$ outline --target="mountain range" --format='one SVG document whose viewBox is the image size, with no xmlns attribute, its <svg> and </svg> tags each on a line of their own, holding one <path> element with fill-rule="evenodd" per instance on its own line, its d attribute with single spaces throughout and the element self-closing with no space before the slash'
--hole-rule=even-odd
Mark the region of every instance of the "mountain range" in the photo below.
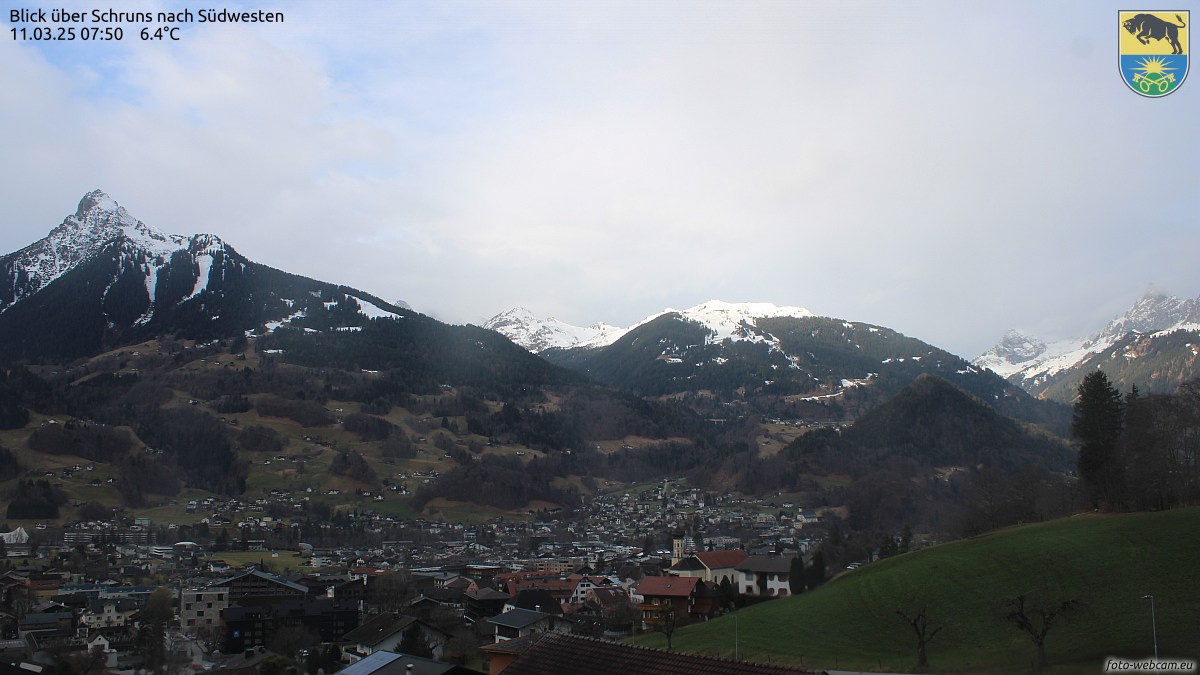
<svg viewBox="0 0 1200 675">
<path fill-rule="evenodd" d="M 134 505 L 171 497 L 183 485 L 221 493 L 258 492 L 301 476 L 249 460 L 264 448 L 313 462 L 306 487 L 325 488 L 324 470 L 337 471 L 345 486 L 378 487 L 372 473 L 435 468 L 443 474 L 414 497 L 416 509 L 435 500 L 478 501 L 501 509 L 521 506 L 505 495 L 511 486 L 542 486 L 516 500 L 577 503 L 563 481 L 588 489 L 582 478 L 629 481 L 685 474 L 706 487 L 752 492 L 823 488 L 810 477 L 831 474 L 865 477 L 883 463 L 906 476 L 927 475 L 932 450 L 976 446 L 980 454 L 953 451 L 953 459 L 981 465 L 1021 456 L 1055 467 L 1059 453 L 1034 426 L 1065 438 L 1071 409 L 1033 396 L 997 375 L 944 350 L 883 326 L 819 316 L 801 307 L 710 301 L 685 310 L 663 310 L 628 328 L 535 320 L 530 312 L 511 311 L 482 326 L 451 326 L 359 290 L 284 272 L 251 260 L 213 234 L 174 235 L 142 223 L 104 192 L 93 191 L 44 238 L 0 260 L 0 354 L 10 363 L 0 368 L 0 444 L 14 447 L 27 470 L 37 471 L 63 453 L 98 462 L 122 487 L 111 496 Z M 819 425 L 830 435 L 874 409 L 881 409 L 857 453 L 772 453 Z M 74 426 L 29 433 L 29 425 L 67 416 Z M 472 477 L 498 489 L 485 496 L 463 490 Z M 893 444 L 887 439 L 907 423 L 915 432 Z M 161 459 L 140 457 L 143 447 L 164 451 Z M 1003 440 L 995 448 L 973 441 L 977 436 Z"/>
<path fill-rule="evenodd" d="M 974 360 L 974 365 L 992 370 L 1036 396 L 1070 403 L 1084 374 L 1099 367 L 1124 391 L 1135 385 L 1145 392 L 1168 393 L 1184 382 L 1200 376 L 1200 299 L 1180 299 L 1151 287 L 1128 311 L 1112 320 L 1100 331 L 1088 337 L 1064 340 L 1048 344 L 1037 338 L 1017 330 L 1011 330 L 992 348 Z"/>
<path fill-rule="evenodd" d="M 340 367 L 405 368 L 434 379 L 438 374 L 466 376 L 465 364 L 475 364 L 493 374 L 525 372 L 539 382 L 571 379 L 539 363 L 549 362 L 638 395 L 681 399 L 707 414 L 738 406 L 773 416 L 834 421 L 850 420 L 886 399 L 923 373 L 941 376 L 1007 415 L 1065 433 L 1065 414 L 1029 399 L 1029 395 L 1069 403 L 1078 380 L 1089 368 L 1103 367 L 1119 385 L 1164 392 L 1195 375 L 1200 342 L 1200 300 L 1182 300 L 1153 290 L 1094 337 L 1052 344 L 1012 331 L 994 348 L 973 362 L 883 326 L 818 316 L 803 307 L 712 300 L 684 310 L 665 309 L 625 329 L 601 323 L 582 328 L 517 309 L 494 316 L 482 329 L 450 326 L 362 291 L 292 274 L 249 260 L 213 234 L 170 235 L 142 222 L 101 190 L 85 194 L 74 211 L 40 241 L 0 258 L 0 350 L 10 358 L 45 362 L 75 359 L 163 335 L 202 341 L 246 335 L 265 337 L 261 345 L 287 360 L 312 366 L 327 358 Z M 485 336 L 497 333 L 525 348 L 524 353 Z M 482 345 L 487 358 L 473 352 L 471 344 Z M 369 335 L 352 339 L 346 334 L 366 330 Z"/>
<path fill-rule="evenodd" d="M 1020 330 L 1009 330 L 996 345 L 970 362 L 970 368 L 989 370 L 1036 397 L 1067 403 L 1073 401 L 1079 381 L 1090 369 L 1101 368 L 1123 389 L 1136 385 L 1144 391 L 1168 393 L 1183 382 L 1200 376 L 1200 300 L 1181 299 L 1151 288 L 1127 312 L 1111 320 L 1101 331 L 1089 337 L 1063 340 L 1049 344 Z M 758 330 L 759 319 L 791 319 L 824 322 L 810 311 L 797 307 L 778 307 L 765 303 L 730 303 L 713 300 L 685 310 L 668 309 L 652 315 L 630 327 L 622 328 L 599 323 L 587 328 L 570 325 L 557 319 L 541 319 L 522 307 L 497 315 L 484 324 L 529 350 L 562 364 L 591 364 L 623 338 L 667 315 L 704 328 L 696 340 L 710 346 L 724 342 L 770 343 L 773 351 L 782 349 L 776 337 Z M 911 353 L 881 355 L 880 365 L 903 362 L 905 358 L 920 360 L 932 353 L 923 345 L 912 345 Z M 843 373 L 849 386 L 857 386 L 877 369 L 868 366 L 866 371 Z M 868 325 L 831 318 L 828 328 L 836 331 L 838 322 L 846 329 Z M 682 357 L 664 350 L 654 357 L 672 364 Z M 873 333 L 890 334 L 887 328 L 868 326 Z M 839 388 L 827 386 L 823 396 L 836 395 Z M 953 375 L 966 375 L 962 368 L 956 367 Z M 850 341 L 855 349 L 863 349 L 863 345 Z M 788 360 L 789 366 L 798 367 L 795 360 Z M 800 356 L 792 353 L 785 360 Z"/>
<path fill-rule="evenodd" d="M 751 411 L 776 417 L 829 421 L 848 421 L 890 397 L 921 374 L 937 375 L 991 404 L 1002 413 L 1065 433 L 1068 415 L 1065 410 L 1041 403 L 1000 377 L 942 349 L 882 326 L 818 316 L 803 307 L 712 300 L 688 309 L 661 311 L 626 329 L 606 328 L 602 333 L 568 326 L 556 320 L 540 321 L 524 310 L 501 314 L 485 324 L 538 353 L 552 363 L 581 371 L 607 384 L 641 395 L 681 399 L 715 417 L 731 410 Z M 540 338 L 550 334 L 562 339 L 556 342 Z"/>
</svg>

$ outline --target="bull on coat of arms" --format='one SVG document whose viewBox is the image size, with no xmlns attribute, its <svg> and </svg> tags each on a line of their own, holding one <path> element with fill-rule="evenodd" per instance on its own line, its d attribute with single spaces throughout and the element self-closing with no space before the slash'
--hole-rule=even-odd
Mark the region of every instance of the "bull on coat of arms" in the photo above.
<svg viewBox="0 0 1200 675">
<path fill-rule="evenodd" d="M 1157 98 L 1174 92 L 1181 86 L 1188 72 L 1189 60 L 1188 50 L 1190 13 L 1186 10 L 1174 11 L 1119 11 L 1119 66 L 1122 77 L 1131 89 L 1142 96 Z"/>
</svg>

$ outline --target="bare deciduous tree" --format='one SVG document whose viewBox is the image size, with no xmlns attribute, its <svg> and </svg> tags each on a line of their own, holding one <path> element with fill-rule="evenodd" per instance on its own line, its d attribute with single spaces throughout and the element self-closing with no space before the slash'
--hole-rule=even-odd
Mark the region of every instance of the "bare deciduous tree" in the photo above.
<svg viewBox="0 0 1200 675">
<path fill-rule="evenodd" d="M 920 610 L 911 615 L 901 610 L 896 610 L 896 614 L 911 626 L 917 639 L 917 669 L 923 669 L 928 666 L 927 649 L 928 644 L 944 628 L 939 625 L 931 625 L 925 607 Z"/>
<path fill-rule="evenodd" d="M 1039 673 L 1046 663 L 1045 644 L 1047 634 L 1058 618 L 1066 617 L 1078 607 L 1079 601 L 1075 599 L 1056 601 L 1041 600 L 1028 593 L 1023 593 L 1015 597 L 1006 599 L 1004 603 L 1006 608 L 1005 619 L 1028 636 L 1037 649 L 1037 666 Z"/>
</svg>

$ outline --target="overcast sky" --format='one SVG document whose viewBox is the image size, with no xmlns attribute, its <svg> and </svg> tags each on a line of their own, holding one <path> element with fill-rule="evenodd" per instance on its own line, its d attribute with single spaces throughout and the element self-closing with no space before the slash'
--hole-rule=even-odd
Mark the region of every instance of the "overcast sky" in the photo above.
<svg viewBox="0 0 1200 675">
<path fill-rule="evenodd" d="M 1165 99 L 1145 99 L 1126 89 L 1117 70 L 1117 13 L 1126 2 L 592 2 L 160 2 L 6 2 L 4 19 L 12 7 L 147 10 L 220 7 L 284 11 L 284 24 L 241 25 L 189 24 L 168 44 L 138 40 L 141 24 L 126 24 L 121 43 L 24 42 L 0 35 L 0 252 L 12 252 L 46 235 L 90 189 L 102 188 L 141 220 L 170 233 L 215 232 L 251 260 L 364 290 L 454 323 L 477 323 L 516 305 L 569 322 L 628 325 L 666 307 L 686 308 L 710 299 L 801 305 L 819 314 L 885 325 L 972 358 L 1014 326 L 1051 339 L 1093 332 L 1137 299 L 1149 283 L 1186 298 L 1200 295 L 1200 74 Z"/>
</svg>

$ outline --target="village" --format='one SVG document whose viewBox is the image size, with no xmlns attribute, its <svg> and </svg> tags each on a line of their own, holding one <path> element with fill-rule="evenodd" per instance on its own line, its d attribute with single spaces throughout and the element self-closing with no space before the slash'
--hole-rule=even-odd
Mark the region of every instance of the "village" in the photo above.
<svg viewBox="0 0 1200 675">
<path fill-rule="evenodd" d="M 359 675 L 372 655 L 385 671 L 397 653 L 420 661 L 429 672 L 501 672 L 542 635 L 552 634 L 613 641 L 652 631 L 669 636 L 677 627 L 714 618 L 748 604 L 790 595 L 822 582 L 826 572 L 817 546 L 825 535 L 824 514 L 786 502 L 707 494 L 680 479 L 599 495 L 576 511 L 554 508 L 531 513 L 527 519 L 497 518 L 470 524 L 398 519 L 363 508 L 335 512 L 333 522 L 285 515 L 304 511 L 304 497 L 277 490 L 259 500 L 209 498 L 186 504 L 193 523 L 157 523 L 143 517 L 21 528 L 2 535 L 6 559 L 0 629 L 5 657 L 28 671 L 53 673 L 238 672 L 333 672 L 353 665 Z"/>
</svg>

